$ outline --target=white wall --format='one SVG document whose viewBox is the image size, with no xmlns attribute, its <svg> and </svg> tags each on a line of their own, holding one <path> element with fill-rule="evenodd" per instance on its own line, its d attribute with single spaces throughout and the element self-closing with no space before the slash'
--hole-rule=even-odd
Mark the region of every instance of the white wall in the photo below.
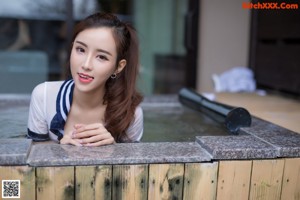
<svg viewBox="0 0 300 200">
<path fill-rule="evenodd" d="M 242 3 L 248 0 L 201 0 L 200 3 L 199 37 L 197 86 L 197 92 L 213 92 L 214 86 L 211 77 L 213 73 L 219 74 L 235 66 L 247 66 L 248 62 L 250 27 L 250 10 L 246 10 L 242 8 Z"/>
</svg>

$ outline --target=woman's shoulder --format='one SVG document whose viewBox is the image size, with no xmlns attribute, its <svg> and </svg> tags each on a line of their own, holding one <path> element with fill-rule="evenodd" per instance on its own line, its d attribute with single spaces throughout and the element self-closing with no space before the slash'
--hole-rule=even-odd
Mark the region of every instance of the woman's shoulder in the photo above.
<svg viewBox="0 0 300 200">
<path fill-rule="evenodd" d="M 52 89 L 50 88 L 57 89 L 59 90 L 62 85 L 64 82 L 65 81 L 50 81 L 42 83 L 45 84 L 47 88 L 48 89 Z"/>
<path fill-rule="evenodd" d="M 143 111 L 141 106 L 140 105 L 136 107 L 135 112 L 135 116 L 138 117 L 143 117 Z"/>
<path fill-rule="evenodd" d="M 41 83 L 36 86 L 35 87 L 32 92 L 32 97 L 40 99 L 45 98 L 43 97 L 48 96 L 49 93 L 54 95 L 58 92 L 60 88 L 63 83 L 63 81 L 51 81 L 49 82 L 45 82 Z"/>
<path fill-rule="evenodd" d="M 48 81 L 50 82 L 45 82 L 41 83 L 36 86 L 35 87 L 33 90 L 33 92 L 37 93 L 41 93 L 46 92 L 49 90 L 58 89 L 60 88 L 64 81 Z"/>
</svg>

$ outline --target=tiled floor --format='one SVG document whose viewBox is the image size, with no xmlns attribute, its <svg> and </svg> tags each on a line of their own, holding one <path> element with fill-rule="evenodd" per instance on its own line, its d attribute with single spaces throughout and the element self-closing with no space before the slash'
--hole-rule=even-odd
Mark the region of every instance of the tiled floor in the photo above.
<svg viewBox="0 0 300 200">
<path fill-rule="evenodd" d="M 230 105 L 243 107 L 247 109 L 251 114 L 255 116 L 271 122 L 279 125 L 295 132 L 300 133 L 300 100 L 292 99 L 293 98 L 284 97 L 277 95 L 272 95 L 260 96 L 256 94 L 252 93 L 218 93 L 216 96 L 216 101 Z"/>
</svg>

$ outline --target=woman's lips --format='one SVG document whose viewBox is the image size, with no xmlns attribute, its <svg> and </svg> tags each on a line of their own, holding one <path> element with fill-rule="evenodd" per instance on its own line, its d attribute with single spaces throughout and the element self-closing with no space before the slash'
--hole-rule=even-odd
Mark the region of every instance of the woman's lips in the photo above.
<svg viewBox="0 0 300 200">
<path fill-rule="evenodd" d="M 94 77 L 88 75 L 83 73 L 78 73 L 80 82 L 85 83 L 89 83 L 93 81 Z"/>
</svg>

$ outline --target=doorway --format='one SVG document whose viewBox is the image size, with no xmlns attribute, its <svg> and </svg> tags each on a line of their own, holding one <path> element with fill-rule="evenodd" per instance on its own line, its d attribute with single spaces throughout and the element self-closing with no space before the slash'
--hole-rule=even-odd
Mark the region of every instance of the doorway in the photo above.
<svg viewBox="0 0 300 200">
<path fill-rule="evenodd" d="M 198 35 L 199 0 L 166 0 L 162 1 L 158 0 L 140 0 L 134 2 L 133 22 L 139 34 L 141 53 L 141 68 L 140 77 L 138 82 L 138 86 L 145 95 L 158 94 L 172 94 L 177 93 L 183 87 L 195 88 L 196 84 L 197 53 Z"/>
</svg>

